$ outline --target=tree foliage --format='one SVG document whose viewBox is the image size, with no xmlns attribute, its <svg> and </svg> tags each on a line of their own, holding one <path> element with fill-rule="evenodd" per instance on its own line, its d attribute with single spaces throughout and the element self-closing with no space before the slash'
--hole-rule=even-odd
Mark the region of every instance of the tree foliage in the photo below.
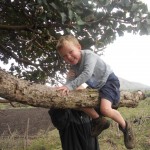
<svg viewBox="0 0 150 150">
<path fill-rule="evenodd" d="M 26 79 L 38 83 L 42 83 L 49 82 L 53 85 L 55 81 L 61 81 L 62 77 L 58 74 L 65 74 L 67 67 L 56 53 L 55 46 L 58 39 L 61 35 L 68 34 L 74 34 L 79 40 L 83 49 L 89 48 L 94 45 L 96 52 L 102 52 L 106 45 L 113 42 L 116 38 L 116 36 L 123 36 L 125 31 L 135 34 L 139 33 L 140 35 L 149 34 L 150 32 L 150 13 L 149 13 L 146 5 L 138 0 L 54 0 L 0 0 L 0 60 L 7 65 L 10 59 L 14 59 L 17 63 L 11 63 L 10 72 L 20 78 Z"/>
</svg>

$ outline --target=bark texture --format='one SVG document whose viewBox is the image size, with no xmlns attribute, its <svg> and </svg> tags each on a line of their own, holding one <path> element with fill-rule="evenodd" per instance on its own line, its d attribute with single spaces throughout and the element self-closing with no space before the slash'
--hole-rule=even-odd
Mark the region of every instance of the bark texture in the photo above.
<svg viewBox="0 0 150 150">
<path fill-rule="evenodd" d="M 11 75 L 4 71 L 4 70 L 0 69 L 0 97 L 1 97 L 8 100 L 12 102 L 17 102 L 37 107 L 49 108 L 53 107 L 58 108 L 72 108 L 89 107 L 93 107 L 99 104 L 98 98 L 98 94 L 97 90 L 86 89 L 84 90 L 73 91 L 67 96 L 63 96 L 53 88 L 44 85 L 32 83 L 28 81 L 19 79 L 14 76 Z M 124 106 L 125 107 L 136 107 L 141 99 L 144 99 L 145 97 L 143 93 L 135 92 L 121 91 L 121 100 L 119 106 L 120 107 Z"/>
</svg>

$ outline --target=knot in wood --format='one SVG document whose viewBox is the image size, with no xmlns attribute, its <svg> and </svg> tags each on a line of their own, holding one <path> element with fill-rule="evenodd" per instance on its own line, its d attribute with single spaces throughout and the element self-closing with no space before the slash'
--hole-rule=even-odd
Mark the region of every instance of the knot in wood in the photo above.
<svg viewBox="0 0 150 150">
<path fill-rule="evenodd" d="M 91 94 L 90 95 L 91 98 L 97 97 L 97 94 L 93 94 L 95 93 Z"/>
</svg>

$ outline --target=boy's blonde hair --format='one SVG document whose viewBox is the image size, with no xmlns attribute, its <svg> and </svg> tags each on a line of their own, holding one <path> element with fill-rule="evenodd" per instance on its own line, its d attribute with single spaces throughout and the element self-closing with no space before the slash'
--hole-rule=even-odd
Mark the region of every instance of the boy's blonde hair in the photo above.
<svg viewBox="0 0 150 150">
<path fill-rule="evenodd" d="M 57 51 L 59 51 L 64 45 L 66 41 L 71 42 L 75 45 L 78 46 L 80 46 L 80 44 L 78 40 L 76 40 L 78 39 L 71 35 L 67 35 L 65 36 L 61 36 L 58 41 L 56 47 Z"/>
</svg>

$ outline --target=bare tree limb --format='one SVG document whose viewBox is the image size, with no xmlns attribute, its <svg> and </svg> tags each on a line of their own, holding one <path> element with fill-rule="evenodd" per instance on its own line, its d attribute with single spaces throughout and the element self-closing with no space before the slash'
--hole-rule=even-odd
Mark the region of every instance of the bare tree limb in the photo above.
<svg viewBox="0 0 150 150">
<path fill-rule="evenodd" d="M 10 103 L 10 101 L 5 99 L 0 99 L 0 103 Z"/>
<path fill-rule="evenodd" d="M 55 88 L 52 88 L 44 85 L 38 84 L 33 83 L 28 81 L 19 79 L 9 74 L 1 69 L 0 70 L 0 97 L 10 100 L 12 102 L 17 102 L 37 107 L 49 108 L 53 107 L 58 108 L 71 108 L 90 107 L 94 107 L 98 105 L 99 103 L 98 98 L 98 94 L 97 90 L 93 90 L 89 89 L 72 91 L 68 96 L 63 96 L 58 92 L 57 92 Z M 136 107 L 141 99 L 144 99 L 145 97 L 137 92 L 126 92 L 126 93 L 121 92 L 121 103 L 120 101 L 119 107 L 125 106 L 126 107 Z M 127 93 L 130 95 L 126 96 Z"/>
</svg>

